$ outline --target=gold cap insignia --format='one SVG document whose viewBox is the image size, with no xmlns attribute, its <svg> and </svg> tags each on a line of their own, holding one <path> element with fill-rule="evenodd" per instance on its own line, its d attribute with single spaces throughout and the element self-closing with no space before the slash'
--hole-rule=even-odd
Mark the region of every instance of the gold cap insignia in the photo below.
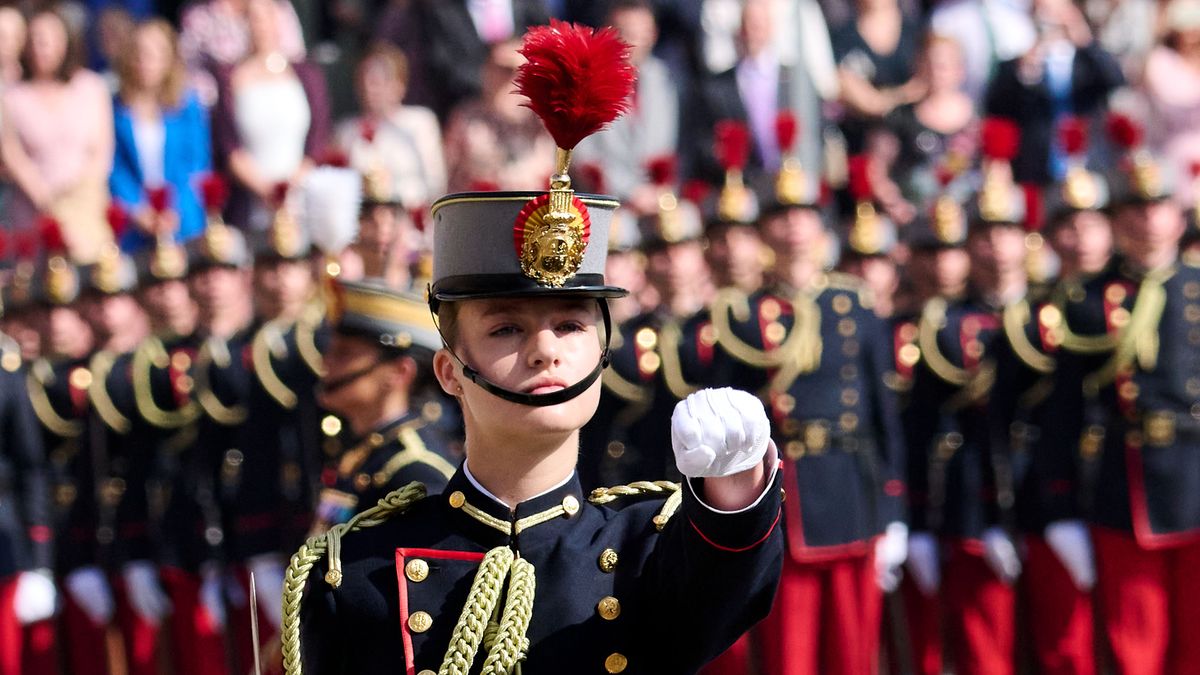
<svg viewBox="0 0 1200 675">
<path fill-rule="evenodd" d="M 848 237 L 848 242 L 853 250 L 863 255 L 873 255 L 882 252 L 884 245 L 884 234 L 880 217 L 871 203 L 867 202 L 859 202 L 856 206 L 856 215 Z"/>
<path fill-rule="evenodd" d="M 1080 210 L 1092 209 L 1096 207 L 1099 201 L 1100 193 L 1093 176 L 1083 166 L 1074 166 L 1068 169 L 1063 186 L 1063 194 L 1064 200 L 1070 207 Z"/>
<path fill-rule="evenodd" d="M 277 254 L 285 258 L 293 258 L 301 256 L 304 252 L 302 238 L 298 224 L 290 211 L 285 208 L 281 208 L 276 211 L 273 219 L 270 234 L 270 245 Z"/>
<path fill-rule="evenodd" d="M 92 283 L 95 288 L 106 294 L 113 294 L 121 291 L 120 266 L 121 259 L 118 246 L 114 243 L 109 243 L 103 247 L 92 273 Z"/>
<path fill-rule="evenodd" d="M 46 288 L 49 299 L 56 304 L 65 304 L 71 302 L 78 295 L 79 281 L 76 270 L 61 256 L 56 255 L 48 259 L 46 277 Z"/>
<path fill-rule="evenodd" d="M 179 279 L 186 273 L 187 263 L 187 256 L 183 248 L 174 242 L 162 241 L 157 246 L 150 267 L 151 274 L 158 279 Z"/>
<path fill-rule="evenodd" d="M 517 218 L 514 227 L 514 243 L 523 273 L 544 286 L 560 287 L 575 274 L 581 265 L 590 235 L 590 216 L 584 203 L 569 190 L 552 190 L 527 202 Z"/>
<path fill-rule="evenodd" d="M 788 157 L 784 160 L 775 182 L 776 197 L 781 204 L 793 205 L 806 203 L 806 175 L 798 160 L 793 157 Z"/>
<path fill-rule="evenodd" d="M 957 201 L 948 195 L 942 195 L 936 200 L 933 215 L 933 229 L 935 237 L 942 243 L 955 244 L 963 240 L 965 232 L 965 214 Z"/>
</svg>

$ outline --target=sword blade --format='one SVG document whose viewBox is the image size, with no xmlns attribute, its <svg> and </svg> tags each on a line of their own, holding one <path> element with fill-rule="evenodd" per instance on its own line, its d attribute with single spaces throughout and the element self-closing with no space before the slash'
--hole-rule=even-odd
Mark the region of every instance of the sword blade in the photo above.
<svg viewBox="0 0 1200 675">
<path fill-rule="evenodd" d="M 251 571 L 249 580 L 250 594 L 250 618 L 252 638 L 254 669 L 254 675 L 262 675 L 260 660 L 260 650 L 256 587 L 254 574 Z"/>
</svg>

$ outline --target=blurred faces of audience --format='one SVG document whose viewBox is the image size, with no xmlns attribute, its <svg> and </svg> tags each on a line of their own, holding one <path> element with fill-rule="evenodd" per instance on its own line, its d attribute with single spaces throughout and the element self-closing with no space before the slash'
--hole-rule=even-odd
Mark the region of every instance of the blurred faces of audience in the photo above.
<svg viewBox="0 0 1200 675">
<path fill-rule="evenodd" d="M 29 23 L 28 60 L 29 76 L 33 79 L 40 80 L 57 79 L 66 59 L 69 45 L 67 26 L 55 12 L 45 11 L 34 16 Z"/>
<path fill-rule="evenodd" d="M 739 36 L 744 56 L 755 57 L 770 48 L 773 38 L 773 29 L 771 7 L 769 2 L 765 0 L 749 0 L 743 9 Z"/>
<path fill-rule="evenodd" d="M 961 45 L 954 39 L 942 36 L 933 35 L 927 41 L 926 46 L 918 67 L 918 76 L 925 81 L 931 93 L 961 90 L 966 78 L 966 69 Z"/>
<path fill-rule="evenodd" d="M 400 105 L 407 91 L 408 69 L 403 54 L 397 50 L 393 52 L 389 51 L 371 54 L 361 62 L 357 70 L 357 87 L 360 103 L 365 113 L 371 116 L 382 117 L 387 115 Z"/>
<path fill-rule="evenodd" d="M 258 54 L 271 54 L 279 51 L 280 38 L 279 33 L 279 10 L 274 0 L 249 0 L 246 4 L 246 16 L 252 51 Z"/>
<path fill-rule="evenodd" d="M 18 62 L 21 54 L 26 46 L 27 33 L 25 20 L 18 10 L 10 6 L 0 7 L 0 64 L 12 64 Z"/>
<path fill-rule="evenodd" d="M 609 22 L 616 30 L 620 36 L 631 48 L 630 53 L 632 63 L 639 64 L 645 61 L 650 54 L 658 39 L 658 33 L 657 24 L 652 9 L 648 6 L 632 4 L 615 8 L 610 15 Z"/>
</svg>

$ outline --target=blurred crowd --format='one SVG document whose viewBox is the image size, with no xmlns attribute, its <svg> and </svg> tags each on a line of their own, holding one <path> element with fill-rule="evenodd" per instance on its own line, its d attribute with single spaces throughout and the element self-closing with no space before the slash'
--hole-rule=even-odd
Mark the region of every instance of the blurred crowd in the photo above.
<svg viewBox="0 0 1200 675">
<path fill-rule="evenodd" d="M 617 196 L 621 203 L 608 244 L 607 281 L 631 292 L 612 303 L 613 357 L 597 418 L 583 433 L 580 472 L 585 487 L 671 478 L 668 422 L 674 403 L 697 386 L 733 386 L 764 393 L 787 466 L 807 468 L 788 474 L 789 581 L 775 615 L 716 664 L 713 673 L 875 673 L 880 652 L 895 672 L 956 673 L 1099 672 L 1094 655 L 1111 643 L 1119 673 L 1184 673 L 1178 630 L 1199 625 L 1161 602 L 1093 637 L 1091 594 L 1099 559 L 1101 596 L 1114 608 L 1129 589 L 1104 585 L 1143 541 L 1137 513 L 1108 517 L 1082 497 L 1062 509 L 1056 499 L 1114 480 L 1106 463 L 992 461 L 987 458 L 1055 438 L 1072 457 L 1097 427 L 1143 423 L 1125 366 L 1157 372 L 1141 355 L 1178 348 L 1193 360 L 1160 359 L 1182 372 L 1178 442 L 1192 444 L 1200 411 L 1198 282 L 1171 284 L 1145 272 L 1195 260 L 1200 234 L 1200 0 L 129 0 L 0 4 L 0 228 L 4 340 L 0 347 L 0 602 L 15 606 L 13 618 L 0 611 L 0 673 L 248 673 L 257 649 L 275 672 L 284 563 L 299 543 L 416 476 L 434 490 L 463 455 L 454 402 L 430 383 L 428 356 L 440 346 L 421 297 L 431 272 L 429 206 L 446 192 L 545 189 L 555 166 L 555 143 L 513 90 L 522 32 L 555 18 L 612 28 L 628 43 L 638 78 L 630 112 L 572 152 L 574 189 Z M 1091 358 L 1114 351 L 1123 359 L 1083 402 L 1038 390 L 1060 345 Z M 402 316 L 404 344 L 331 342 L 364 307 Z M 1072 591 L 1018 619 L 1013 589 L 1024 562 L 1032 598 Z M 1149 319 L 1132 304 L 1149 277 L 1168 308 Z M 1077 304 L 1100 314 L 1086 329 L 1056 320 Z M 1200 526 L 1198 518 L 1144 527 L 1191 536 Z M 1139 538 L 1094 541 L 1083 520 Z M 1155 322 L 1181 307 L 1177 344 Z M 1075 390 L 1093 364 L 1057 371 Z M 250 644 L 250 607 L 260 607 L 261 645 Z M 1146 648 L 1147 625 L 1170 635 Z M 250 572 L 258 579 L 259 604 L 248 602 Z M 1143 474 L 1118 481 L 1122 500 Z M 1112 338 L 1131 323 L 1143 338 Z"/>
</svg>

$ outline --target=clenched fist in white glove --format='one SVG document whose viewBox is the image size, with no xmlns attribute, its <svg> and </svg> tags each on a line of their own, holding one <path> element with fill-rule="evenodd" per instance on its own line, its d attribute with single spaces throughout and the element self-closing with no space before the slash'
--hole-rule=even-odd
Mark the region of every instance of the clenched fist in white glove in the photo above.
<svg viewBox="0 0 1200 675">
<path fill-rule="evenodd" d="M 144 560 L 135 560 L 126 564 L 122 571 L 127 597 L 132 609 L 139 619 L 153 626 L 159 626 L 171 608 L 170 602 L 161 586 L 156 569 L 151 562 Z"/>
<path fill-rule="evenodd" d="M 1095 560 L 1089 533 L 1083 523 L 1078 520 L 1063 520 L 1050 523 L 1046 526 L 1044 534 L 1047 545 L 1055 554 L 1066 569 L 1074 584 L 1080 591 L 1089 591 L 1094 587 L 1096 580 Z"/>
<path fill-rule="evenodd" d="M 40 569 L 38 570 L 21 572 L 17 579 L 13 603 L 14 614 L 20 624 L 27 625 L 46 620 L 54 616 L 57 606 L 57 591 L 49 570 Z"/>
<path fill-rule="evenodd" d="M 888 525 L 883 536 L 876 541 L 874 564 L 877 584 L 886 594 L 895 590 L 899 584 L 901 577 L 901 568 L 908 555 L 908 528 L 903 522 L 893 522 Z"/>
<path fill-rule="evenodd" d="M 1012 584 L 1021 573 L 1022 565 L 1014 544 L 1005 531 L 998 527 L 989 527 L 982 535 L 985 562 L 1000 579 L 1007 584 Z"/>
<path fill-rule="evenodd" d="M 254 579 L 257 598 L 259 606 L 264 610 L 265 617 L 272 627 L 278 629 L 282 622 L 284 574 L 285 567 L 281 557 L 274 554 L 265 554 L 249 559 L 247 566 Z"/>
<path fill-rule="evenodd" d="M 225 627 L 226 617 L 224 590 L 224 581 L 220 572 L 215 565 L 210 566 L 206 565 L 201 572 L 202 581 L 199 591 L 199 601 L 215 627 L 221 628 Z"/>
<path fill-rule="evenodd" d="M 105 575 L 97 566 L 86 566 L 74 570 L 67 574 L 64 580 L 65 587 L 72 600 L 87 616 L 92 623 L 98 626 L 106 626 L 113 616 L 114 604 L 111 588 Z"/>
<path fill-rule="evenodd" d="M 671 421 L 672 443 L 678 469 L 685 476 L 690 478 L 730 476 L 753 468 L 762 462 L 770 440 L 769 422 L 761 401 L 750 393 L 730 388 L 699 390 L 676 405 Z"/>
<path fill-rule="evenodd" d="M 922 594 L 928 597 L 934 596 L 939 591 L 941 578 L 939 547 L 936 539 L 930 532 L 913 532 L 908 537 L 908 548 L 907 565 L 912 575 L 913 580 Z"/>
</svg>

